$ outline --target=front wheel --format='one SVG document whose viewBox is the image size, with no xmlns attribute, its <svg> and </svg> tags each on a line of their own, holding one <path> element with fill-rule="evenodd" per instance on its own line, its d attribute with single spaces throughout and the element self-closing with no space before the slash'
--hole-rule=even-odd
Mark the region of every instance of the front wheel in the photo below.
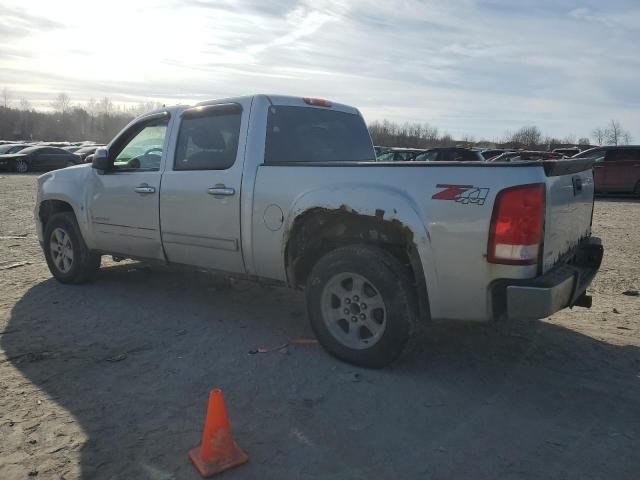
<svg viewBox="0 0 640 480">
<path fill-rule="evenodd" d="M 89 251 L 83 239 L 74 215 L 70 212 L 63 212 L 54 215 L 46 224 L 44 235 L 44 252 L 49 269 L 55 278 L 63 283 L 77 284 L 86 282 L 99 269 L 101 257 Z"/>
<path fill-rule="evenodd" d="M 322 346 L 333 355 L 350 363 L 371 368 L 380 368 L 392 362 L 400 354 L 407 343 L 416 314 L 414 289 L 407 268 L 397 259 L 382 249 L 365 245 L 355 245 L 336 249 L 320 259 L 313 269 L 307 281 L 306 292 L 307 307 L 312 327 Z"/>
<path fill-rule="evenodd" d="M 26 173 L 29 169 L 29 163 L 24 159 L 20 158 L 14 161 L 14 168 L 16 172 L 21 173 Z"/>
</svg>

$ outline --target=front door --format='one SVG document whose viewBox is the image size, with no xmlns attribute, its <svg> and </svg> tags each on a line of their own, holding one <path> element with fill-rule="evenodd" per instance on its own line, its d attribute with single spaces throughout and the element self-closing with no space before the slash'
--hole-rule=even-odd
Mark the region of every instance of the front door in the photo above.
<svg viewBox="0 0 640 480">
<path fill-rule="evenodd" d="M 183 112 L 177 133 L 176 150 L 166 158 L 170 159 L 163 176 L 160 200 L 160 217 L 163 243 L 167 258 L 171 262 L 224 271 L 241 273 L 245 272 L 241 248 L 240 225 L 240 194 L 244 154 L 248 124 L 250 100 L 243 104 L 233 103 L 197 107 Z"/>
<path fill-rule="evenodd" d="M 107 252 L 135 258 L 164 259 L 160 237 L 159 220 L 159 201 L 162 158 L 165 150 L 168 114 L 156 114 L 150 119 L 143 119 L 131 127 L 116 139 L 109 148 L 109 156 L 113 165 L 103 173 L 93 170 L 91 178 L 93 183 L 89 191 L 93 194 L 87 201 L 90 215 L 93 248 Z"/>
</svg>

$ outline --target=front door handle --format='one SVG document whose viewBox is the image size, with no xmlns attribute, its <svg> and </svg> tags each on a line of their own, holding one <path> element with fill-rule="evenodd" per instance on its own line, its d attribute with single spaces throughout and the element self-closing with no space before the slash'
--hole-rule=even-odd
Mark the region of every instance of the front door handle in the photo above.
<svg viewBox="0 0 640 480">
<path fill-rule="evenodd" d="M 599 169 L 604 167 L 602 166 L 600 166 L 596 165 L 592 167 L 595 169 Z"/>
<path fill-rule="evenodd" d="M 207 193 L 211 195 L 218 196 L 233 196 L 235 193 L 235 189 L 230 187 L 222 186 L 217 186 L 215 187 L 211 187 L 207 189 Z"/>
<path fill-rule="evenodd" d="M 147 185 L 148 184 L 141 184 L 135 188 L 136 193 L 147 194 L 155 193 L 156 190 L 155 187 Z"/>
</svg>

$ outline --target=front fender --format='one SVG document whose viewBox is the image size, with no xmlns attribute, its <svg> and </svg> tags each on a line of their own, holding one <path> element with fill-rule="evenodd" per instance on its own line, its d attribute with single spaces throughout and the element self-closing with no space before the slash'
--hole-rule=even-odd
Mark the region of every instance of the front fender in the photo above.
<svg viewBox="0 0 640 480">
<path fill-rule="evenodd" d="M 88 176 L 92 171 L 90 165 L 77 165 L 79 166 L 69 167 L 63 169 L 52 171 L 38 177 L 38 188 L 37 197 L 34 214 L 35 216 L 39 240 L 42 241 L 42 227 L 39 216 L 40 206 L 44 201 L 51 200 L 55 200 L 64 202 L 70 205 L 73 210 L 86 243 L 90 245 L 87 210 L 85 206 L 86 204 L 86 187 L 88 183 Z"/>
</svg>

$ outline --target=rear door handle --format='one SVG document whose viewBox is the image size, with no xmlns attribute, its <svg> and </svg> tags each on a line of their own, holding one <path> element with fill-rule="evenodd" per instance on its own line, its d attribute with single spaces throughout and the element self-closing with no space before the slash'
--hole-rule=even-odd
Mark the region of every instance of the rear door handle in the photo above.
<svg viewBox="0 0 640 480">
<path fill-rule="evenodd" d="M 155 187 L 147 185 L 148 184 L 141 184 L 135 188 L 136 193 L 147 194 L 155 193 L 156 190 Z"/>
<path fill-rule="evenodd" d="M 230 187 L 222 186 L 215 186 L 217 187 L 212 187 L 208 188 L 207 193 L 211 195 L 218 196 L 233 196 L 235 193 L 235 189 Z"/>
</svg>

